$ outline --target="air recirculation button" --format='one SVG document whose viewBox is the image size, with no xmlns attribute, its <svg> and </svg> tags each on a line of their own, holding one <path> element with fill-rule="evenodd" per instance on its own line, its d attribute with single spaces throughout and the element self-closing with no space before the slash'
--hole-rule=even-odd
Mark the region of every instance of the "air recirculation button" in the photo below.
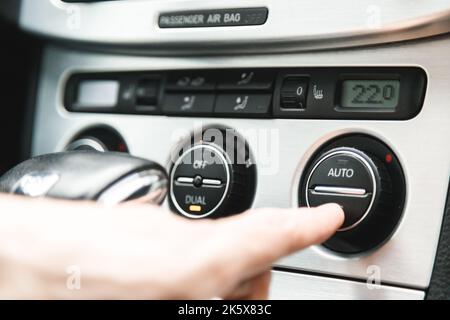
<svg viewBox="0 0 450 320">
<path fill-rule="evenodd" d="M 361 135 L 341 137 L 324 148 L 313 159 L 302 180 L 299 196 L 299 204 L 314 207 L 327 203 L 336 203 L 342 206 L 345 213 L 345 220 L 343 225 L 333 238 L 324 243 L 325 246 L 335 251 L 346 253 L 356 253 L 369 250 L 383 243 L 393 231 L 402 213 L 405 193 L 405 186 L 403 174 L 397 159 L 389 148 L 376 139 Z"/>
</svg>

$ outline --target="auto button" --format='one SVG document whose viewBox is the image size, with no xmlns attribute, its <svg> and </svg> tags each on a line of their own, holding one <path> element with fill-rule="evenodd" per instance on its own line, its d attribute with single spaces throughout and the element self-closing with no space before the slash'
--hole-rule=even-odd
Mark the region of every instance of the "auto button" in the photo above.
<svg viewBox="0 0 450 320">
<path fill-rule="evenodd" d="M 327 203 L 336 203 L 342 206 L 345 216 L 344 223 L 339 231 L 322 244 L 326 248 L 340 253 L 355 254 L 375 249 L 385 243 L 392 235 L 401 218 L 404 208 L 406 187 L 403 172 L 398 159 L 391 149 L 378 139 L 362 134 L 349 134 L 338 137 L 323 145 L 308 163 L 302 176 L 299 188 L 299 206 L 308 206 L 312 207 Z"/>
<path fill-rule="evenodd" d="M 341 150 L 329 154 L 323 157 L 315 167 L 311 175 L 309 184 L 310 188 L 321 185 L 326 186 L 332 186 L 346 188 L 356 188 L 365 190 L 369 193 L 373 191 L 374 183 L 372 176 L 373 172 L 368 161 L 361 155 L 355 151 L 351 150 Z"/>
<path fill-rule="evenodd" d="M 326 203 L 336 203 L 342 206 L 345 213 L 345 220 L 343 225 L 339 231 L 343 231 L 348 230 L 354 227 L 363 220 L 368 213 L 375 197 L 376 190 L 375 167 L 369 157 L 359 150 L 348 148 L 339 148 L 330 151 L 322 156 L 316 163 L 311 171 L 307 181 L 306 198 L 307 205 L 313 207 L 319 206 Z"/>
</svg>

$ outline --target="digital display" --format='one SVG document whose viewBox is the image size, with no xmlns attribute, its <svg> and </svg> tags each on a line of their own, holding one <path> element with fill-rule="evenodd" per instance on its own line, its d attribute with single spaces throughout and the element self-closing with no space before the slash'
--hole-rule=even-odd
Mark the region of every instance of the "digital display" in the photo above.
<svg viewBox="0 0 450 320">
<path fill-rule="evenodd" d="M 355 108 L 374 109 L 378 108 L 389 109 L 395 109 L 399 101 L 400 81 L 398 80 L 345 80 L 342 85 L 341 106 L 345 108 Z"/>
<path fill-rule="evenodd" d="M 96 107 L 113 107 L 117 104 L 120 85 L 118 81 L 110 80 L 85 80 L 80 82 L 78 90 L 78 95 L 76 103 L 77 107 L 95 108 Z"/>
</svg>

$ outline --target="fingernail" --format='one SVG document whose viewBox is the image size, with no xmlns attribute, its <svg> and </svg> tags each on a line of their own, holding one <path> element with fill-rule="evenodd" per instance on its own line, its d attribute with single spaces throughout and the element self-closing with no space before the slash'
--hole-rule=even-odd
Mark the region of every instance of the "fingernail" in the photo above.
<svg viewBox="0 0 450 320">
<path fill-rule="evenodd" d="M 327 208 L 331 209 L 333 206 L 333 209 L 338 210 L 337 207 L 343 212 L 344 210 L 343 206 L 336 203 L 326 203 L 328 204 L 321 205 L 320 208 Z"/>
</svg>

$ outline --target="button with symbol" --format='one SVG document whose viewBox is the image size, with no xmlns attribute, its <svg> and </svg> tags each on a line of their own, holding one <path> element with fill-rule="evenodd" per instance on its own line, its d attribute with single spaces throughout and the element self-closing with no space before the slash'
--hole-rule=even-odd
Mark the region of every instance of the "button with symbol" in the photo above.
<svg viewBox="0 0 450 320">
<path fill-rule="evenodd" d="M 211 94 L 185 93 L 187 94 L 166 94 L 163 101 L 163 105 L 162 109 L 165 114 L 172 115 L 209 115 L 213 113 L 215 95 Z"/>
<path fill-rule="evenodd" d="M 281 90 L 280 97 L 280 102 L 281 108 L 291 109 L 295 109 L 304 110 L 306 107 L 306 100 L 308 89 L 308 78 L 302 77 L 289 77 L 284 80 Z"/>
<path fill-rule="evenodd" d="M 185 73 L 174 72 L 169 75 L 168 80 L 166 85 L 166 89 L 170 91 L 211 91 L 215 89 L 216 81 L 212 74 L 205 72 L 200 72 L 194 71 L 192 72 L 183 72 Z"/>
<path fill-rule="evenodd" d="M 138 82 L 136 90 L 136 105 L 141 106 L 156 106 L 158 102 L 160 80 L 152 79 L 143 79 Z M 126 92 L 123 93 L 126 94 Z"/>
<path fill-rule="evenodd" d="M 252 90 L 267 90 L 271 89 L 274 79 L 274 74 L 272 71 L 264 70 L 236 70 L 225 74 L 223 80 L 218 82 L 218 90 L 237 90 L 241 89 Z"/>
<path fill-rule="evenodd" d="M 234 115 L 240 114 L 250 116 L 261 117 L 268 116 L 271 109 L 272 96 L 269 94 L 219 94 L 217 98 L 215 109 L 215 114 L 226 115 Z"/>
<path fill-rule="evenodd" d="M 322 89 L 317 85 L 313 85 L 313 95 L 315 100 L 322 100 L 324 97 L 323 89 Z"/>
</svg>

